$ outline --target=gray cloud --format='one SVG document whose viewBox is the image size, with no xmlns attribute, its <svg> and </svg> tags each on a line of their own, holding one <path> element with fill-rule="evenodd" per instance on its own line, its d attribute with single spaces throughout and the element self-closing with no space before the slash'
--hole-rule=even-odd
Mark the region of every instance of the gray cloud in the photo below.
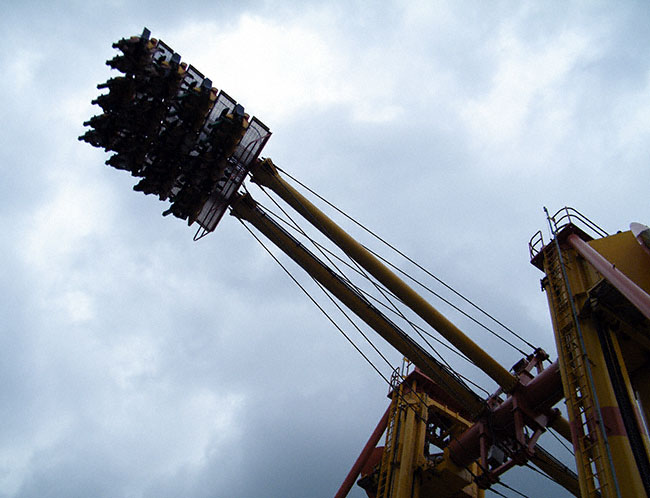
<svg viewBox="0 0 650 498">
<path fill-rule="evenodd" d="M 87 496 L 135 497 L 332 496 L 387 405 L 385 384 L 236 221 L 227 215 L 215 234 L 193 244 L 193 230 L 160 215 L 163 205 L 131 191 L 132 178 L 102 165 L 107 155 L 77 141 L 82 122 L 98 111 L 90 105 L 96 85 L 109 77 L 110 43 L 147 27 L 193 62 L 220 86 L 243 75 L 237 87 L 224 88 L 273 129 L 267 155 L 505 321 L 535 344 L 554 349 L 545 298 L 539 291 L 539 272 L 528 263 L 527 240 L 545 223 L 541 207 L 575 206 L 611 232 L 650 218 L 646 200 L 650 89 L 648 45 L 648 11 L 631 3 L 621 6 L 476 4 L 393 2 L 381 10 L 364 1 L 322 7 L 318 2 L 279 7 L 269 2 L 225 3 L 216 8 L 199 1 L 186 4 L 56 2 L 12 4 L 0 22 L 9 49 L 0 54 L 6 76 L 1 83 L 3 130 L 0 136 L 2 252 L 3 323 L 0 401 L 0 497 Z M 432 301 L 509 368 L 520 356 L 432 297 Z M 505 477 L 508 483 L 532 497 L 554 485 L 523 468 Z M 492 390 L 495 385 L 449 354 L 451 364 Z M 240 45 L 221 53 L 223 40 L 239 40 L 238 33 L 252 33 L 251 48 Z M 345 328 L 387 375 L 388 369 L 350 326 Z M 377 343 L 396 365 L 401 358 L 378 339 Z M 342 223 L 366 243 L 371 239 L 346 221 Z M 544 442 L 560 455 L 565 451 L 550 440 Z M 257 199 L 271 206 L 262 193 L 250 187 Z M 204 44 L 191 31 L 204 28 Z M 300 277 L 314 294 L 319 292 L 306 277 Z"/>
</svg>

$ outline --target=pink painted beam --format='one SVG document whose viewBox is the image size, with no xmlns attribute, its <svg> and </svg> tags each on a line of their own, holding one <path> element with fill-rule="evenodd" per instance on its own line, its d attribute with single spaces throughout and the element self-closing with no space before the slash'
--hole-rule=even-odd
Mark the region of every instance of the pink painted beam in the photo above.
<svg viewBox="0 0 650 498">
<path fill-rule="evenodd" d="M 390 404 L 385 413 L 367 442 L 358 458 L 355 462 L 347 476 L 336 494 L 334 498 L 345 498 L 348 494 L 355 482 L 358 476 L 380 439 L 387 425 L 389 416 Z"/>
<path fill-rule="evenodd" d="M 568 241 L 574 249 L 592 265 L 599 273 L 637 308 L 646 318 L 650 320 L 650 295 L 643 290 L 592 247 L 575 234 L 568 236 Z"/>
</svg>

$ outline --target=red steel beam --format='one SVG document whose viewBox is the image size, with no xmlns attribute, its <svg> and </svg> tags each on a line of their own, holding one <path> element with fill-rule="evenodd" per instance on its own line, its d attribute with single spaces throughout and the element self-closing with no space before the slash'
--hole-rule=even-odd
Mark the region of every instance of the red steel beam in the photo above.
<svg viewBox="0 0 650 498">
<path fill-rule="evenodd" d="M 390 404 L 389 406 L 357 459 L 345 479 L 335 496 L 335 498 L 345 498 L 348 494 L 355 482 L 358 476 L 380 439 L 387 425 L 390 411 Z"/>
<path fill-rule="evenodd" d="M 555 362 L 540 373 L 527 384 L 519 386 L 513 395 L 519 398 L 530 412 L 541 416 L 550 413 L 552 407 L 564 397 L 558 362 Z M 482 434 L 482 423 L 478 422 L 468 429 L 450 443 L 448 447 L 451 459 L 457 466 L 464 467 L 469 465 L 481 456 L 480 450 L 481 446 L 480 442 Z M 494 409 L 489 416 L 490 424 L 501 433 L 507 432 L 515 436 L 515 425 L 513 413 L 515 409 L 513 396 Z"/>
</svg>

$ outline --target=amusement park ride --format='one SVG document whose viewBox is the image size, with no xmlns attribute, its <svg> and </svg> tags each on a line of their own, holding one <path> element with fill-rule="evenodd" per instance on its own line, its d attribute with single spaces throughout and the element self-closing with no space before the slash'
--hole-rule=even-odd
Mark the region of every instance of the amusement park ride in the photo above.
<svg viewBox="0 0 650 498">
<path fill-rule="evenodd" d="M 566 207 L 548 218 L 551 240 L 544 241 L 539 231 L 529 243 L 532 264 L 543 272 L 542 285 L 548 299 L 559 359 L 552 363 L 547 353 L 538 348 L 506 370 L 362 245 L 356 241 L 285 180 L 271 160 L 258 157 L 270 135 L 269 129 L 227 94 L 212 87 L 212 82 L 145 29 L 142 35 L 120 40 L 114 46 L 122 53 L 106 63 L 123 74 L 97 86 L 109 91 L 92 101 L 104 110 L 85 124 L 91 128 L 79 139 L 114 152 L 106 163 L 140 178 L 134 189 L 172 203 L 164 213 L 198 224 L 195 240 L 213 231 L 226 211 L 254 227 L 292 259 L 333 296 L 399 351 L 413 368 L 395 372 L 391 380 L 390 405 L 335 497 L 345 497 L 356 480 L 371 498 L 480 497 L 511 467 L 531 463 L 577 497 L 638 497 L 650 495 L 650 449 L 646 421 L 650 419 L 650 231 L 643 225 L 633 224 L 632 230 L 608 235 L 576 211 Z M 487 400 L 479 396 L 454 372 L 397 326 L 356 287 L 311 252 L 266 212 L 241 186 L 249 174 L 253 182 L 272 191 L 373 277 L 376 282 L 415 313 L 500 386 Z M 538 438 L 551 427 L 573 445 L 577 475 L 538 445 Z M 568 421 L 554 406 L 565 399 Z M 377 446 L 383 434 L 385 444 Z"/>
</svg>

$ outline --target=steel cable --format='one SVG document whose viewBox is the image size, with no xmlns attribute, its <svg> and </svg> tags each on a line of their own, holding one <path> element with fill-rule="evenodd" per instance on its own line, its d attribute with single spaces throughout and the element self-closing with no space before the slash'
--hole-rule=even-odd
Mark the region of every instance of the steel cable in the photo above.
<svg viewBox="0 0 650 498">
<path fill-rule="evenodd" d="M 385 245 L 449 290 L 478 311 L 527 345 L 534 350 L 536 347 L 516 332 L 456 290 L 448 284 L 421 265 L 387 241 L 362 224 L 296 178 L 276 165 L 277 169 L 315 196 Z M 393 267 L 441 299 L 441 297 L 421 283 L 416 279 L 394 265 Z M 521 350 L 515 346 L 508 344 L 516 349 L 521 352 Z M 482 325 L 486 330 L 491 331 L 487 326 Z M 377 254 L 373 253 L 375 256 L 379 257 Z"/>
<path fill-rule="evenodd" d="M 357 266 L 356 270 L 347 263 L 320 244 L 308 235 L 265 190 L 266 189 L 262 189 L 265 193 L 283 213 L 286 216 L 291 220 L 291 223 L 287 222 L 264 206 L 258 203 L 259 207 L 269 214 L 273 216 L 300 233 L 309 240 L 334 267 L 342 278 L 347 282 L 359 293 L 365 295 L 370 295 L 354 284 L 350 279 L 345 276 L 337 265 L 323 252 L 326 251 L 334 257 L 353 270 L 360 274 L 374 285 L 384 297 L 390 302 L 393 307 L 392 312 L 397 314 L 413 327 L 420 337 L 447 368 L 450 375 L 454 376 L 462 383 L 467 381 L 471 384 L 488 394 L 488 391 L 471 381 L 454 370 L 444 358 L 422 335 L 419 330 L 422 330 L 405 317 L 403 314 L 378 287 L 379 284 L 369 277 L 366 272 L 361 269 L 354 259 L 350 258 L 353 263 Z M 431 334 L 425 332 L 428 336 L 444 345 L 441 341 L 436 338 Z M 391 310 L 391 308 L 382 303 L 381 304 Z M 373 295 L 373 299 L 380 302 Z M 444 383 L 444 379 L 437 379 Z M 388 289 L 384 289 L 388 292 L 392 294 Z M 460 355 L 461 353 L 454 351 Z M 467 359 L 472 364 L 471 360 Z M 467 385 L 464 386 L 469 389 Z"/>
<path fill-rule="evenodd" d="M 475 363 L 461 352 L 441 340 L 406 317 L 400 311 L 399 313 L 376 297 L 363 289 L 355 286 L 356 289 L 365 296 L 392 313 L 402 318 L 412 327 L 421 333 L 426 335 L 451 352 L 475 367 Z M 312 242 L 348 268 L 357 273 L 364 278 L 370 280 L 370 278 L 365 272 L 361 272 L 328 249 L 307 236 Z M 304 234 L 303 230 L 299 230 L 274 212 L 260 205 L 270 215 L 278 221 L 290 228 Z M 466 382 L 472 385 L 489 396 L 490 392 L 467 377 L 455 371 L 455 373 Z M 429 344 L 432 350 L 438 357 L 442 358 L 439 352 Z M 397 299 L 389 290 L 382 286 L 383 289 Z M 446 361 L 446 365 L 451 368 Z"/>
</svg>

